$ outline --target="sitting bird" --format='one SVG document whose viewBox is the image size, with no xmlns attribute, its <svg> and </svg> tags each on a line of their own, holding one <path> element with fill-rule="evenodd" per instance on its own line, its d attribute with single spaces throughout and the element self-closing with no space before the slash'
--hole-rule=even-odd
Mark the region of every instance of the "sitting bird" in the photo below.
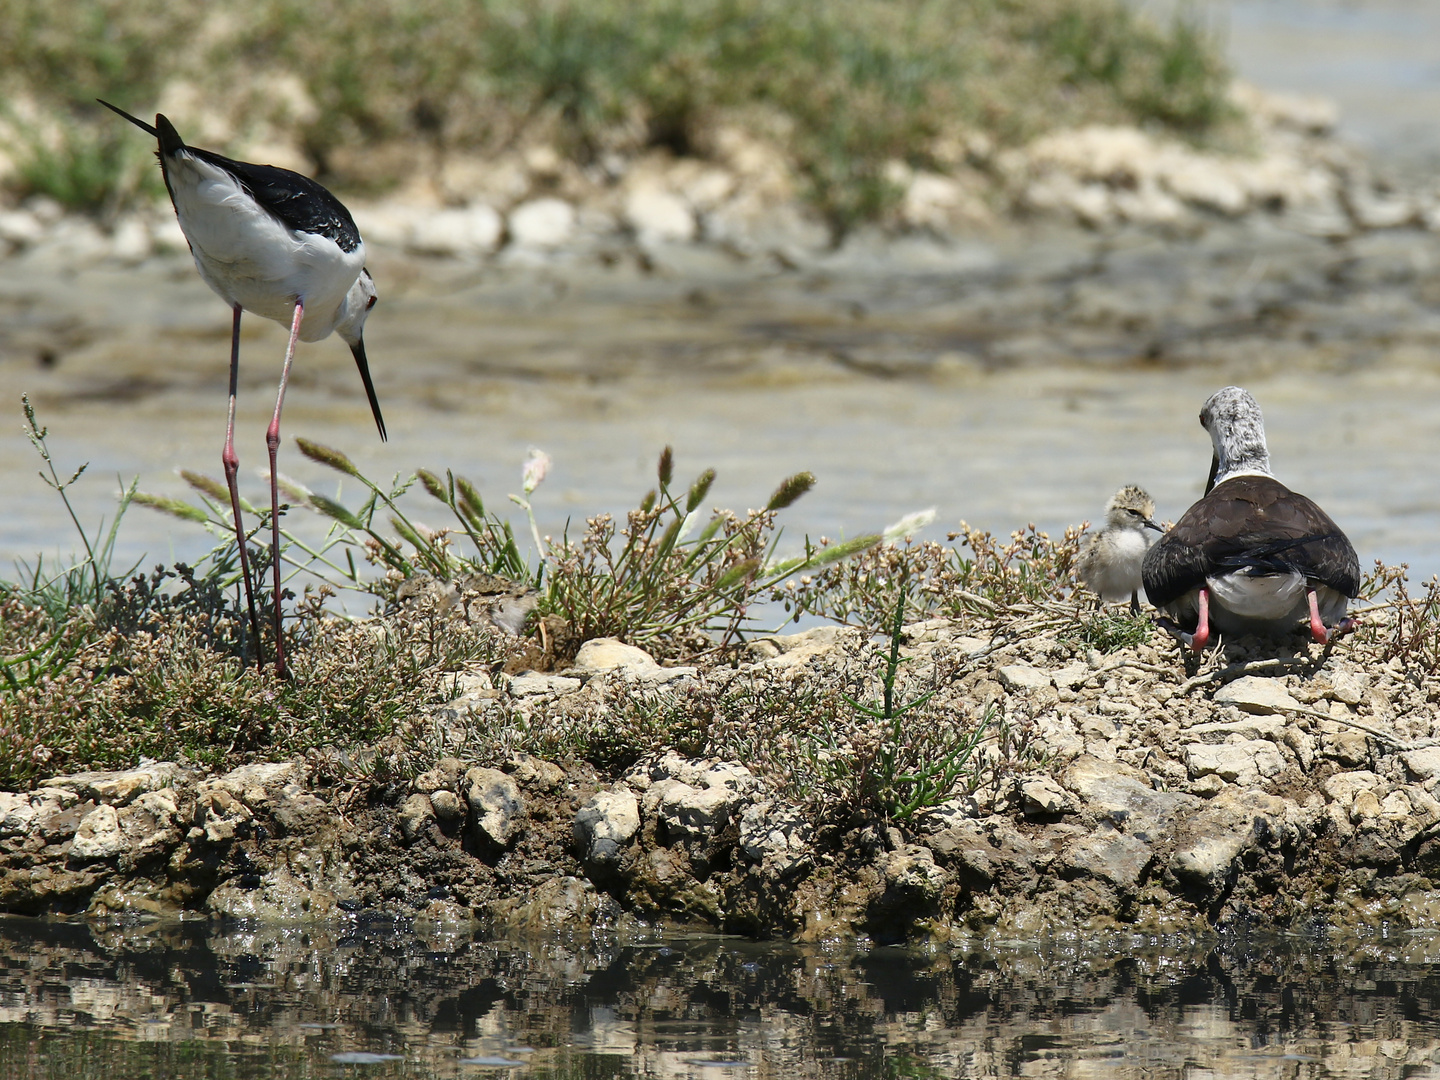
<svg viewBox="0 0 1440 1080">
<path fill-rule="evenodd" d="M 1356 620 L 1346 617 L 1348 601 L 1358 595 L 1360 578 L 1357 554 L 1345 534 L 1314 501 L 1287 488 L 1272 476 L 1261 411 L 1251 393 L 1232 385 L 1216 392 L 1204 403 L 1199 420 L 1211 436 L 1214 454 L 1206 492 L 1145 555 L 1141 579 L 1150 602 L 1166 614 L 1158 624 L 1198 653 L 1209 643 L 1213 632 L 1278 634 L 1307 619 L 1314 640 L 1325 645 L 1354 628 Z"/>
<path fill-rule="evenodd" d="M 1154 501 L 1141 487 L 1130 485 L 1120 489 L 1107 503 L 1105 527 L 1088 538 L 1077 559 L 1077 571 L 1082 581 L 1104 601 L 1113 602 L 1129 599 L 1133 616 L 1140 612 L 1138 593 L 1141 588 L 1141 566 L 1150 542 L 1144 530 L 1162 531 L 1153 519 Z"/>
</svg>

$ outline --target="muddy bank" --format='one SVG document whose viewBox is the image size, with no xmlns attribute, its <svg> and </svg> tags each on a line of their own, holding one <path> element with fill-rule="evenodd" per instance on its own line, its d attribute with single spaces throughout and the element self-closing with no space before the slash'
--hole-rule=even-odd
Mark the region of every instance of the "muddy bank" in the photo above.
<svg viewBox="0 0 1440 1080">
<path fill-rule="evenodd" d="M 1250 655 L 1242 642 L 1189 670 L 1161 638 L 1104 655 L 1058 636 L 976 637 L 933 622 L 909 628 L 909 654 L 938 673 L 937 709 L 966 711 L 993 704 L 1009 734 L 987 744 L 992 768 L 976 770 L 974 788 L 899 823 L 815 804 L 773 768 L 775 747 L 759 747 L 748 765 L 661 753 L 609 771 L 515 754 L 479 760 L 465 752 L 505 716 L 535 725 L 623 724 L 637 702 L 669 708 L 671 718 L 708 712 L 727 695 L 776 691 L 801 704 L 783 724 L 803 732 L 810 693 L 849 681 L 874 656 L 854 631 L 827 629 L 755 643 L 744 664 L 710 669 L 660 667 L 628 648 L 596 644 L 565 674 L 480 674 L 463 683 L 461 697 L 417 721 L 454 752 L 433 758 L 410 780 L 393 775 L 409 761 L 397 746 L 294 762 L 251 764 L 218 776 L 164 762 L 125 772 L 53 777 L 31 792 L 0 795 L 0 909 L 27 914 L 235 917 L 287 923 L 372 915 L 444 924 L 474 920 L 505 927 L 693 926 L 763 937 L 895 941 L 1123 929 L 1178 933 L 1244 925 L 1280 928 L 1428 927 L 1440 911 L 1440 739 L 1436 739 L 1436 678 L 1339 648 L 1327 657 L 1301 643 Z"/>
</svg>

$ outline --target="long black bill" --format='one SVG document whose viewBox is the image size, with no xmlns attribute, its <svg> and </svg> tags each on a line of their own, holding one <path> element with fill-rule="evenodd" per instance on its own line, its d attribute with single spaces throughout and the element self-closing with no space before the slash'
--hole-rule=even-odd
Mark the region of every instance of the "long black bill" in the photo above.
<svg viewBox="0 0 1440 1080">
<path fill-rule="evenodd" d="M 364 344 L 362 338 L 351 346 L 352 352 L 357 364 L 381 438 L 387 440 L 386 429 L 375 389 L 370 374 Z"/>
<path fill-rule="evenodd" d="M 1207 480 L 1204 493 L 1208 495 L 1215 485 L 1216 477 L 1218 473 L 1219 463 L 1218 455 L 1212 455 L 1212 463 Z"/>
</svg>

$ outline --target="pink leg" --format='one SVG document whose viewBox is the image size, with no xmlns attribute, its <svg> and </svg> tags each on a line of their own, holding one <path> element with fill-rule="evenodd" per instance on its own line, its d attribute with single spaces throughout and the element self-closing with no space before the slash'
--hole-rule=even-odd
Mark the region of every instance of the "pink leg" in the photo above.
<svg viewBox="0 0 1440 1080">
<path fill-rule="evenodd" d="M 1198 614 L 1197 625 L 1190 642 L 1192 649 L 1197 653 L 1203 651 L 1209 641 L 1211 634 L 1208 609 L 1209 603 L 1208 588 L 1202 586 L 1198 592 Z"/>
<path fill-rule="evenodd" d="M 237 483 L 238 459 L 233 443 L 238 377 L 239 332 L 242 309 L 237 303 L 233 309 L 232 343 L 230 369 L 227 429 L 222 459 L 231 502 L 245 594 L 248 608 L 257 669 L 263 667 L 263 653 L 248 557 L 247 542 L 242 522 Z"/>
<path fill-rule="evenodd" d="M 281 619 L 281 568 L 277 468 L 280 420 L 286 388 L 303 315 L 303 300 L 297 299 L 274 414 L 266 436 L 269 459 L 272 520 L 272 557 L 274 581 L 274 622 L 276 638 L 276 676 L 283 679 L 286 675 Z"/>
<path fill-rule="evenodd" d="M 1323 623 L 1319 614 L 1317 596 L 1315 589 L 1307 589 L 1307 595 L 1309 611 L 1309 622 L 1313 640 L 1317 643 L 1326 644 L 1330 641 L 1330 635 Z"/>
</svg>

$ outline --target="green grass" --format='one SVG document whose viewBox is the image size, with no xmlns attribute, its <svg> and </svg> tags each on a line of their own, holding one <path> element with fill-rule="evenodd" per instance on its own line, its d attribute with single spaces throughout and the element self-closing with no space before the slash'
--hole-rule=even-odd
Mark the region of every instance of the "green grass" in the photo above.
<svg viewBox="0 0 1440 1080">
<path fill-rule="evenodd" d="M 414 154 L 369 154 L 376 146 L 426 144 L 489 156 L 527 142 L 551 141 L 581 164 L 656 147 L 705 156 L 719 123 L 737 124 L 782 148 L 804 193 L 837 232 L 888 213 L 900 193 L 884 179 L 887 161 L 943 169 L 958 165 L 954 149 L 983 134 L 994 146 L 1014 145 L 1054 126 L 1092 121 L 1134 121 L 1202 139 L 1225 122 L 1227 74 L 1211 36 L 1191 21 L 1162 27 L 1133 14 L 1121 0 L 541 0 L 378 0 L 360 6 L 335 0 L 258 0 L 228 14 L 173 2 L 0 0 L 0 91 L 34 98 L 45 121 L 113 129 L 116 121 L 91 104 L 98 95 L 144 115 L 171 81 L 185 79 L 208 105 L 240 124 L 271 124 L 290 133 L 324 179 L 341 185 L 397 183 L 396 167 Z M 71 164 L 39 159 L 37 139 L 21 140 L 22 183 L 76 206 L 99 207 L 135 194 L 129 165 L 107 164 L 113 190 L 94 182 L 93 147 L 108 145 L 93 135 L 62 139 Z M 301 116 L 266 88 L 278 72 L 298 77 L 317 109 Z"/>
</svg>

